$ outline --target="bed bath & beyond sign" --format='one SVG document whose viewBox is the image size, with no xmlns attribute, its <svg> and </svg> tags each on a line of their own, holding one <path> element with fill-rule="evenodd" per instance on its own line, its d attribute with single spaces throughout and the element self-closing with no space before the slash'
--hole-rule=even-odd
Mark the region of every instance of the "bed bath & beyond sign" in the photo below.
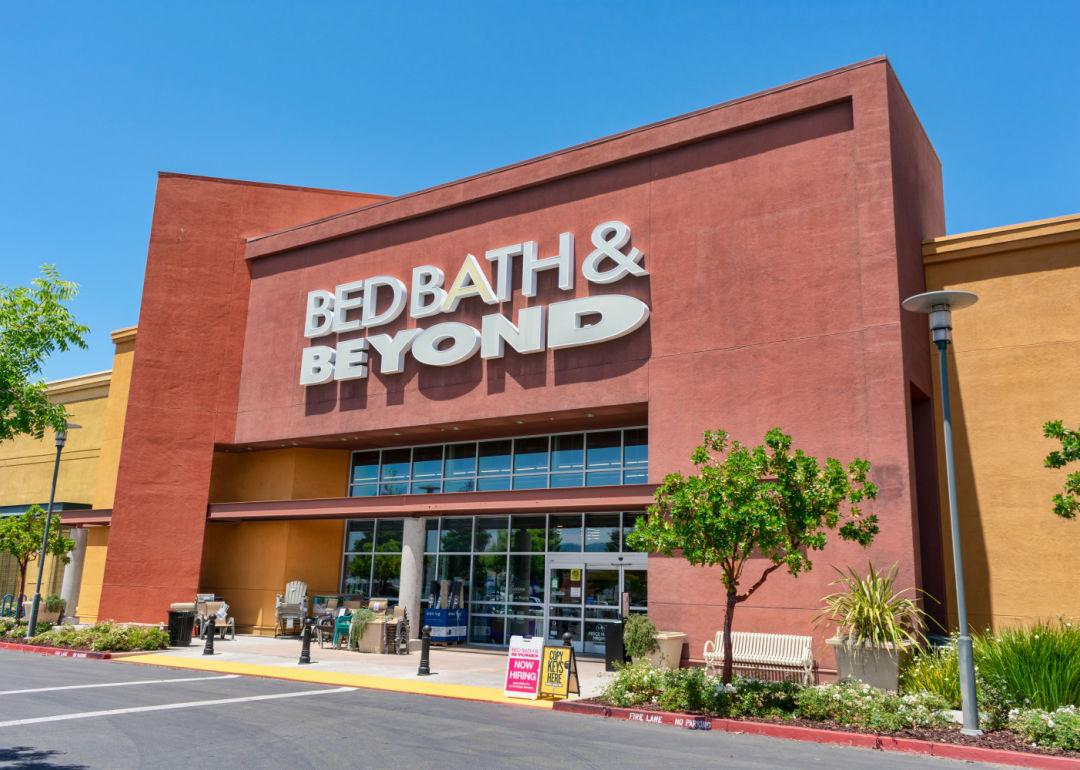
<svg viewBox="0 0 1080 770">
<path fill-rule="evenodd" d="M 516 322 L 499 313 L 482 316 L 480 328 L 454 321 L 338 341 L 336 346 L 310 345 L 301 352 L 300 385 L 309 386 L 368 377 L 369 350 L 378 352 L 380 374 L 402 373 L 408 352 L 421 364 L 444 367 L 464 362 L 479 352 L 482 359 L 502 358 L 506 345 L 524 354 L 596 344 L 620 338 L 641 327 L 649 319 L 649 306 L 639 298 L 618 294 L 603 294 L 519 309 Z M 410 318 L 419 319 L 455 312 L 461 300 L 477 296 L 487 305 L 511 301 L 514 260 L 520 265 L 522 296 L 531 298 L 537 295 L 537 276 L 542 271 L 556 270 L 560 291 L 574 290 L 575 239 L 573 232 L 560 233 L 558 255 L 541 258 L 535 240 L 487 250 L 484 257 L 495 266 L 494 286 L 474 255 L 468 254 L 448 288 L 443 270 L 429 264 L 413 268 L 410 286 L 394 276 L 382 275 L 337 285 L 333 292 L 321 289 L 308 292 L 304 334 L 307 339 L 371 329 L 396 321 L 408 305 Z M 647 277 L 642 251 L 630 245 L 631 227 L 616 219 L 595 226 L 590 237 L 594 248 L 583 260 L 580 273 L 588 283 L 610 285 L 625 277 Z"/>
</svg>

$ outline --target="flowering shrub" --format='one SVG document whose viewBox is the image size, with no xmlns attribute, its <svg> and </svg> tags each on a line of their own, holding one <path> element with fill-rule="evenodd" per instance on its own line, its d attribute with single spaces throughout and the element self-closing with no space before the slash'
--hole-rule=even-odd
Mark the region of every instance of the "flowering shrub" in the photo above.
<svg viewBox="0 0 1080 770">
<path fill-rule="evenodd" d="M 949 704 L 939 696 L 930 693 L 904 694 L 887 693 L 862 683 L 845 682 L 804 688 L 795 696 L 797 717 L 888 732 L 906 729 L 944 726 L 949 722 L 942 712 Z"/>
<path fill-rule="evenodd" d="M 730 685 L 725 686 L 720 677 L 707 674 L 703 668 L 664 670 L 654 668 L 645 660 L 621 667 L 613 680 L 607 685 L 601 697 L 612 705 L 622 707 L 650 706 L 664 710 L 700 713 L 718 716 L 789 716 L 795 707 L 795 695 L 799 689 L 798 685 L 786 682 L 770 682 L 736 677 Z"/>
<path fill-rule="evenodd" d="M 891 733 L 912 729 L 949 727 L 951 721 L 943 712 L 952 705 L 947 699 L 933 692 L 890 693 L 853 681 L 811 686 L 736 677 L 729 686 L 701 668 L 666 670 L 654 668 L 646 660 L 622 666 L 601 694 L 601 699 L 616 707 L 641 707 L 735 718 L 770 717 L 792 719 L 798 718 L 841 726 L 857 727 L 880 733 Z M 981 726 L 986 730 L 1008 729 L 1038 747 L 1080 752 L 1080 709 L 1071 705 L 1048 711 L 1029 708 L 1008 710 L 1003 706 L 1011 700 L 1000 677 L 980 672 L 977 683 Z M 947 661 L 944 652 L 932 653 Z"/>
<path fill-rule="evenodd" d="M 1012 712 L 1009 728 L 1031 743 L 1044 748 L 1055 748 L 1072 751 L 1080 751 L 1080 713 L 1075 706 L 1069 705 L 1049 712 L 1037 709 L 1028 709 Z"/>
<path fill-rule="evenodd" d="M 779 682 L 740 678 L 735 680 L 729 700 L 728 717 L 783 716 L 792 714 L 796 707 L 796 697 L 802 686 L 791 682 Z"/>
<path fill-rule="evenodd" d="M 27 630 L 27 623 L 24 621 L 18 623 L 10 618 L 4 618 L 0 620 L 0 641 L 17 642 L 24 642 Z M 38 622 L 36 626 L 37 633 L 43 633 L 53 627 L 52 624 L 44 622 Z"/>
<path fill-rule="evenodd" d="M 111 621 L 106 621 L 91 626 L 82 628 L 70 625 L 55 626 L 35 636 L 30 640 L 30 644 L 97 651 L 130 651 L 163 649 L 169 646 L 169 633 L 161 628 L 149 626 L 130 626 L 118 624 Z"/>
</svg>

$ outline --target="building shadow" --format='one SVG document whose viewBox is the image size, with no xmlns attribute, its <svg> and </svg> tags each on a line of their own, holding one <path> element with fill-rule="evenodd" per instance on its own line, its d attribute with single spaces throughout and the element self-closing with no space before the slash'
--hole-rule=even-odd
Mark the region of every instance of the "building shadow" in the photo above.
<svg viewBox="0 0 1080 770">
<path fill-rule="evenodd" d="M 989 628 L 994 612 L 992 597 L 989 589 L 991 577 L 984 530 L 984 523 L 972 461 L 972 452 L 961 386 L 964 376 L 964 370 L 957 362 L 950 346 L 948 357 L 953 427 L 955 468 L 968 618 L 972 630 L 981 631 Z M 943 466 L 940 475 L 940 504 L 942 527 L 942 541 L 950 621 L 955 629 L 957 617 L 948 500 L 947 482 Z M 940 397 L 935 406 L 935 415 L 939 457 L 944 458 Z M 941 383 L 935 382 L 939 396 Z"/>
</svg>

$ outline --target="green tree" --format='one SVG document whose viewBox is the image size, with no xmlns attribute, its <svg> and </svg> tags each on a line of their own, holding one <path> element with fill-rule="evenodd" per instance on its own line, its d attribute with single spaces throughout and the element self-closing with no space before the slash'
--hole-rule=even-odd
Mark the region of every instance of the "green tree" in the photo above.
<svg viewBox="0 0 1080 770">
<path fill-rule="evenodd" d="M 629 546 L 669 555 L 678 552 L 693 566 L 720 566 L 726 595 L 726 611 L 723 630 L 724 650 L 723 680 L 730 683 L 733 667 L 731 637 L 733 617 L 736 605 L 747 600 L 778 569 L 785 568 L 793 577 L 812 568 L 810 552 L 825 548 L 828 530 L 837 530 L 840 538 L 868 546 L 879 531 L 876 515 L 863 515 L 859 503 L 877 496 L 877 487 L 867 479 L 871 463 L 856 457 L 846 467 L 831 457 L 822 464 L 801 450 L 791 451 L 792 439 L 776 427 L 766 434 L 764 445 L 749 447 L 730 440 L 725 430 L 709 431 L 690 457 L 698 472 L 686 477 L 677 472 L 668 475 L 656 491 L 654 504 L 628 537 Z M 749 586 L 744 570 L 752 557 L 764 557 L 769 563 Z"/>
<path fill-rule="evenodd" d="M 8 553 L 17 560 L 20 575 L 19 596 L 26 594 L 26 578 L 28 565 L 39 557 L 44 532 L 46 513 L 39 505 L 31 505 L 23 514 L 0 517 L 0 552 Z M 75 547 L 75 542 L 63 535 L 58 526 L 53 526 L 50 531 L 46 552 L 59 558 L 62 563 L 67 564 L 70 560 L 67 554 Z M 17 616 L 21 609 L 21 603 L 17 603 Z"/>
<path fill-rule="evenodd" d="M 1045 467 L 1055 469 L 1064 468 L 1068 463 L 1080 461 L 1080 429 L 1066 429 L 1062 420 L 1046 422 L 1043 427 L 1044 437 L 1060 441 L 1062 449 L 1049 452 L 1044 461 Z M 1054 504 L 1053 512 L 1064 519 L 1075 519 L 1080 510 L 1080 471 L 1075 471 L 1067 475 L 1062 493 L 1056 494 L 1053 499 Z"/>
<path fill-rule="evenodd" d="M 40 376 L 44 360 L 55 351 L 66 351 L 73 347 L 85 348 L 86 326 L 77 323 L 66 305 L 77 294 L 77 284 L 60 279 L 54 266 L 42 266 L 42 276 L 33 280 L 30 287 L 0 287 L 0 442 L 24 433 L 41 439 L 47 427 L 59 432 L 66 426 L 67 414 L 64 405 L 49 403 L 45 383 Z"/>
</svg>

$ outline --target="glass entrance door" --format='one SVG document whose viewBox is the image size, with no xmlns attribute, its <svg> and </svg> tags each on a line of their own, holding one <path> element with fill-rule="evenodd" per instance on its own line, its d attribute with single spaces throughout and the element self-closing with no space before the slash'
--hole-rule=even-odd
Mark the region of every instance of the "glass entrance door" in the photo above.
<svg viewBox="0 0 1080 770">
<path fill-rule="evenodd" d="M 631 611 L 644 611 L 647 605 L 647 583 L 646 556 L 642 554 L 626 554 L 622 556 L 578 554 L 551 554 L 547 556 L 546 579 L 545 624 L 548 642 L 559 642 L 567 632 L 576 651 L 586 655 L 603 655 L 606 626 L 620 621 L 620 596 L 625 591 L 630 593 Z"/>
</svg>

